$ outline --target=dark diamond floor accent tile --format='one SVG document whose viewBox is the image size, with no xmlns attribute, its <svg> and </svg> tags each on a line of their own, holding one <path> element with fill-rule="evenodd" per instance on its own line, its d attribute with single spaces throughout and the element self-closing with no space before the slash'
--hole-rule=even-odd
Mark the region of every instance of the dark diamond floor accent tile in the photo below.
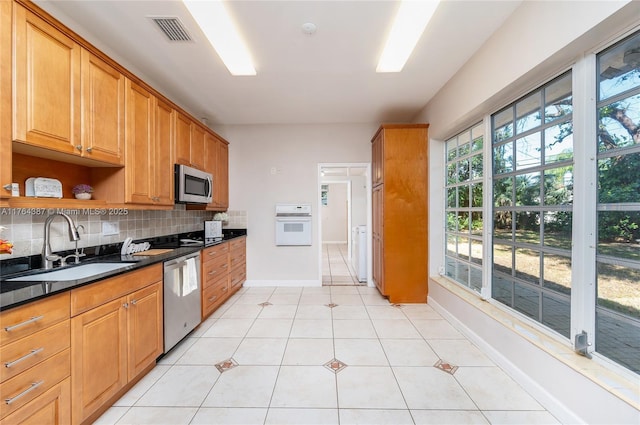
<svg viewBox="0 0 640 425">
<path fill-rule="evenodd" d="M 230 358 L 228 359 L 223 361 L 217 364 L 215 364 L 215 367 L 222 373 L 227 371 L 237 366 L 238 366 L 238 364 L 234 359 Z"/>
<path fill-rule="evenodd" d="M 339 360 L 334 358 L 328 362 L 323 365 L 326 368 L 332 372 L 337 373 L 347 367 L 347 365 Z"/>
<path fill-rule="evenodd" d="M 404 306 L 401 304 L 393 304 L 390 306 L 401 309 Z"/>
<path fill-rule="evenodd" d="M 328 307 L 330 308 L 333 308 L 338 306 L 339 305 L 334 303 L 330 303 L 328 304 L 324 305 Z"/>
<path fill-rule="evenodd" d="M 268 302 L 262 302 L 264 303 L 260 303 L 257 305 L 264 307 L 268 306 L 273 305 L 272 303 Z"/>
<path fill-rule="evenodd" d="M 458 367 L 440 359 L 433 366 L 443 371 L 452 375 L 457 371 Z"/>
</svg>

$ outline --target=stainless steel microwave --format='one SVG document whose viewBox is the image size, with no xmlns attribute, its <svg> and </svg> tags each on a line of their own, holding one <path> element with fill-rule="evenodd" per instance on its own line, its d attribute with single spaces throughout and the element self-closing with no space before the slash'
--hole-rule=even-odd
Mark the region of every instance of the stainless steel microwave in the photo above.
<svg viewBox="0 0 640 425">
<path fill-rule="evenodd" d="M 213 178 L 211 174 L 185 165 L 175 164 L 175 201 L 179 203 L 191 203 L 206 204 L 212 202 Z"/>
</svg>

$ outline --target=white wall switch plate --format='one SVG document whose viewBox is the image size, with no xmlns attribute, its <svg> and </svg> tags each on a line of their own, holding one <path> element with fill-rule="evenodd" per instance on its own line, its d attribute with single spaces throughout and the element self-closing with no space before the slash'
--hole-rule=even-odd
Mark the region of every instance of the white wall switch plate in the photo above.
<svg viewBox="0 0 640 425">
<path fill-rule="evenodd" d="M 103 221 L 102 224 L 102 234 L 103 236 L 114 235 L 118 235 L 119 233 L 119 222 L 115 222 Z"/>
</svg>

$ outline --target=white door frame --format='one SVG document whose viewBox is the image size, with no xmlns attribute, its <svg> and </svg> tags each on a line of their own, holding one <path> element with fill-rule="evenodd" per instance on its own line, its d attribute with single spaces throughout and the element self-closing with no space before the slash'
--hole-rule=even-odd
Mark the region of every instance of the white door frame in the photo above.
<svg viewBox="0 0 640 425">
<path fill-rule="evenodd" d="M 353 167 L 362 168 L 366 168 L 366 174 L 365 178 L 366 184 L 366 199 L 367 245 L 367 286 L 372 287 L 374 286 L 372 278 L 372 208 L 371 175 L 371 163 L 318 163 L 317 178 L 317 195 L 319 210 L 317 225 L 318 232 L 317 239 L 319 241 L 318 274 L 322 283 L 322 255 L 323 251 L 322 242 L 322 207 L 321 194 L 322 184 L 335 183 L 339 183 L 342 181 L 323 181 L 322 171 L 326 168 L 348 168 Z M 349 189 L 348 200 L 349 210 L 347 234 L 350 248 L 351 238 L 351 194 Z"/>
</svg>

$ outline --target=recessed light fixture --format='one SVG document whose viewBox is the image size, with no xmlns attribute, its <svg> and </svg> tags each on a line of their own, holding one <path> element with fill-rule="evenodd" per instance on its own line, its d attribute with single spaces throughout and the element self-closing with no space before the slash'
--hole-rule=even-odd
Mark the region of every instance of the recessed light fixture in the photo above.
<svg viewBox="0 0 640 425">
<path fill-rule="evenodd" d="M 302 30 L 305 34 L 312 35 L 316 32 L 317 28 L 318 27 L 314 24 L 310 22 L 309 22 L 302 24 Z"/>
<path fill-rule="evenodd" d="M 231 74 L 235 76 L 251 76 L 256 75 L 256 71 L 253 65 L 251 57 L 249 52 L 234 24 L 222 1 L 218 0 L 212 1 L 193 1 L 183 0 L 184 4 L 207 38 Z"/>
<path fill-rule="evenodd" d="M 434 13 L 439 3 L 439 0 L 403 0 L 393 23 L 392 28 L 377 66 L 376 72 L 400 72 L 403 68 L 423 32 Z"/>
</svg>

